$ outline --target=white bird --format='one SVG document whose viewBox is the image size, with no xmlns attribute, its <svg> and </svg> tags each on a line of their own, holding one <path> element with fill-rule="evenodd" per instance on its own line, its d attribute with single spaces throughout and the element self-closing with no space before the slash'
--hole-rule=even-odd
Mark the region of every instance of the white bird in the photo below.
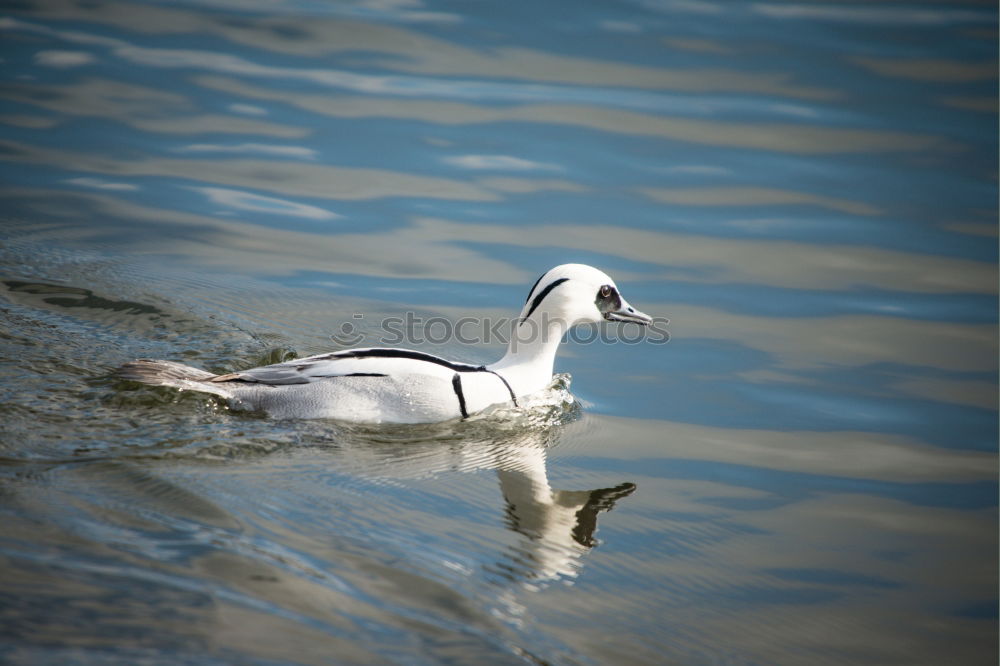
<svg viewBox="0 0 1000 666">
<path fill-rule="evenodd" d="M 329 418 L 362 423 L 429 423 L 464 418 L 497 404 L 517 403 L 518 399 L 544 389 L 552 380 L 556 351 L 565 333 L 574 325 L 604 320 L 633 322 L 647 326 L 653 319 L 628 305 L 609 276 L 595 268 L 580 264 L 564 264 L 547 271 L 531 288 L 503 358 L 486 366 L 455 362 L 423 352 L 396 348 L 363 348 L 338 351 L 221 375 L 173 362 L 143 359 L 124 364 L 119 373 L 125 379 L 209 393 L 227 398 L 232 408 L 263 411 L 275 418 Z"/>
</svg>

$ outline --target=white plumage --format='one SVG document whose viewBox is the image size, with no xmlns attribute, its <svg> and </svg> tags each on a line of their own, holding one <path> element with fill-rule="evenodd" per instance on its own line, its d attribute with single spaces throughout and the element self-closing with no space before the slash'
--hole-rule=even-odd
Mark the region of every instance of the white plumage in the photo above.
<svg viewBox="0 0 1000 666">
<path fill-rule="evenodd" d="M 567 264 L 551 269 L 536 282 L 529 293 L 504 357 L 495 363 L 481 366 L 454 362 L 418 351 L 392 348 L 368 348 L 339 351 L 221 375 L 167 361 L 140 360 L 125 364 L 119 373 L 126 379 L 211 393 L 228 399 L 234 408 L 264 411 L 276 418 L 329 418 L 368 423 L 430 423 L 465 417 L 496 404 L 512 402 L 543 389 L 552 381 L 555 353 L 566 331 L 576 324 L 609 320 L 648 324 L 652 319 L 628 305 L 609 276 L 591 266 Z"/>
</svg>

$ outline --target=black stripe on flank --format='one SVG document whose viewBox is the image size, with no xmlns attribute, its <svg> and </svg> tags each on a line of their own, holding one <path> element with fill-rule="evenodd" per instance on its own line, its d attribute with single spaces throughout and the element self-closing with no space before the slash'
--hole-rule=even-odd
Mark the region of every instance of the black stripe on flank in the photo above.
<svg viewBox="0 0 1000 666">
<path fill-rule="evenodd" d="M 259 384 L 265 386 L 275 386 L 275 384 L 270 382 L 264 382 L 251 376 L 243 375 L 239 373 L 225 373 L 227 374 L 218 375 L 207 380 L 214 383 L 236 383 Z M 308 383 L 309 379 L 299 379 L 290 378 L 289 381 L 284 381 L 280 384 L 295 384 Z"/>
<path fill-rule="evenodd" d="M 452 362 L 437 356 L 416 351 L 400 349 L 383 348 L 352 350 L 337 352 L 312 359 L 313 360 L 332 360 L 344 358 L 403 358 L 434 363 L 448 368 L 458 372 L 465 372 L 484 371 L 486 367 L 468 364 Z"/>
<path fill-rule="evenodd" d="M 388 375 L 381 373 L 350 373 L 348 374 L 315 375 L 310 376 L 314 378 L 328 378 L 351 377 L 387 377 Z"/>
<path fill-rule="evenodd" d="M 300 384 L 306 384 L 318 379 L 332 379 L 346 377 L 387 377 L 388 375 L 380 373 L 353 373 L 341 374 L 288 376 L 276 381 L 256 378 L 251 375 L 244 375 L 237 373 L 224 374 L 209 379 L 208 381 L 219 383 L 237 382 L 267 386 L 272 386 Z M 296 368 L 300 372 L 310 367 L 310 365 L 303 365 Z"/>
<path fill-rule="evenodd" d="M 515 406 L 519 406 L 517 400 L 516 396 L 510 385 L 504 377 L 497 372 L 487 369 L 486 371 L 498 377 L 503 383 L 507 389 L 510 395 L 512 401 Z"/>
<path fill-rule="evenodd" d="M 453 389 L 459 401 L 459 407 L 462 418 L 467 418 L 468 416 L 465 399 L 462 387 L 460 374 L 456 373 L 453 376 L 452 383 Z"/>
<path fill-rule="evenodd" d="M 541 303 L 546 296 L 556 287 L 570 279 L 568 278 L 561 278 L 554 281 L 545 287 L 533 300 L 527 314 L 522 318 L 521 323 L 528 319 L 535 310 Z"/>
</svg>

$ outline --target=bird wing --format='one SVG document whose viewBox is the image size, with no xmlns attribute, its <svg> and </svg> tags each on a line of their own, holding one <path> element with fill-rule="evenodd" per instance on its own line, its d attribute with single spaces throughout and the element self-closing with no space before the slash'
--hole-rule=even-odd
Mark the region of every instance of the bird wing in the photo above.
<svg viewBox="0 0 1000 666">
<path fill-rule="evenodd" d="M 305 384 L 326 379 L 345 377 L 383 377 L 414 374 L 440 375 L 449 377 L 455 372 L 480 370 L 481 366 L 452 362 L 426 353 L 401 349 L 366 348 L 323 354 L 216 376 L 208 380 L 212 382 L 228 382 L 235 381 L 276 385 Z"/>
</svg>

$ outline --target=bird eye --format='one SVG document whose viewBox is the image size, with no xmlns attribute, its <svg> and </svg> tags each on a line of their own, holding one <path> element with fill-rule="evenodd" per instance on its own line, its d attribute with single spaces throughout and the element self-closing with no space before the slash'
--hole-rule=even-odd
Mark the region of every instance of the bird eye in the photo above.
<svg viewBox="0 0 1000 666">
<path fill-rule="evenodd" d="M 606 298 L 610 296 L 612 290 L 610 285 L 605 285 L 600 288 L 600 295 L 602 298 Z"/>
</svg>

